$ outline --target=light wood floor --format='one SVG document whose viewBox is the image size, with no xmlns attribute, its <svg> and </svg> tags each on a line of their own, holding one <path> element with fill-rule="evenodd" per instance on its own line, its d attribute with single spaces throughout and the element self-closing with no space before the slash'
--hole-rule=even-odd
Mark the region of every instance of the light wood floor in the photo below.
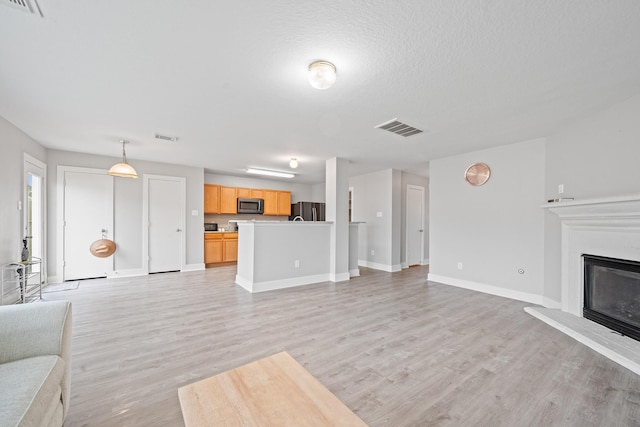
<svg viewBox="0 0 640 427">
<path fill-rule="evenodd" d="M 416 267 L 392 274 L 363 268 L 361 277 L 338 284 L 328 283 L 251 295 L 234 284 L 235 266 L 197 272 L 160 274 L 128 279 L 100 279 L 81 282 L 77 290 L 43 294 L 46 300 L 68 299 L 73 302 L 74 329 L 71 409 L 65 426 L 183 426 L 177 388 L 281 351 L 288 352 L 370 426 L 640 426 L 640 377 L 522 311 L 525 303 L 425 281 L 428 267 Z"/>
</svg>

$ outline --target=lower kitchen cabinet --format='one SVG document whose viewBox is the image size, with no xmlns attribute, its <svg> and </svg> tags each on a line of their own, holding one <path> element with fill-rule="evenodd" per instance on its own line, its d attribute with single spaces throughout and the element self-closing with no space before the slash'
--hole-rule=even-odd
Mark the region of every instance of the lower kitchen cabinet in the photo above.
<svg viewBox="0 0 640 427">
<path fill-rule="evenodd" d="M 223 239 L 223 262 L 228 262 L 237 261 L 238 255 L 238 241 L 237 234 L 235 239 Z"/>
<path fill-rule="evenodd" d="M 204 260 L 205 264 L 237 261 L 238 241 L 238 232 L 218 232 L 216 233 L 205 233 L 204 238 L 204 246 L 205 250 L 204 255 Z"/>
</svg>

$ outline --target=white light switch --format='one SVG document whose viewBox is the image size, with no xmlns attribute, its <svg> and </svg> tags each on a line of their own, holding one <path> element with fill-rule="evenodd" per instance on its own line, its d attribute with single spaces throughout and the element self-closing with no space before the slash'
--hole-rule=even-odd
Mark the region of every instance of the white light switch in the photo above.
<svg viewBox="0 0 640 427">
<path fill-rule="evenodd" d="M 564 192 L 564 186 L 563 184 L 559 184 L 558 187 L 558 192 L 559 194 L 563 194 Z"/>
<path fill-rule="evenodd" d="M 198 216 L 198 210 L 192 210 L 192 213 L 191 211 L 192 216 Z"/>
<path fill-rule="evenodd" d="M 377 212 L 376 215 L 378 217 L 382 217 L 383 215 L 383 213 L 381 212 Z"/>
</svg>

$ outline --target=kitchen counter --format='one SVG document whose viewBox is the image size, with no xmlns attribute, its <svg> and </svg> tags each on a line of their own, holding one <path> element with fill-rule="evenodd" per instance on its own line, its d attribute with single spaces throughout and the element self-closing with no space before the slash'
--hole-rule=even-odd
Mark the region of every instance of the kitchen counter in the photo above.
<svg viewBox="0 0 640 427">
<path fill-rule="evenodd" d="M 297 224 L 316 225 L 320 225 L 333 224 L 333 221 L 301 221 L 267 220 L 239 220 L 236 221 L 238 225 L 243 224 L 284 224 L 282 225 L 291 224 Z"/>
<path fill-rule="evenodd" d="M 331 279 L 330 270 L 331 231 L 334 223 L 330 221 L 238 221 L 238 227 L 243 231 L 238 234 L 238 261 L 236 283 L 250 292 L 259 292 L 328 281 Z M 349 276 L 359 276 L 358 261 L 358 224 L 352 223 L 349 227 Z"/>
</svg>

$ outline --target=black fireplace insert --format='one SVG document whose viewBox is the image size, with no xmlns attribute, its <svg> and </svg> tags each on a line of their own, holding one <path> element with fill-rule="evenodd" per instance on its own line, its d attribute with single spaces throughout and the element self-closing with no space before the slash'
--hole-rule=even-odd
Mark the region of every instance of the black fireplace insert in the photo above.
<svg viewBox="0 0 640 427">
<path fill-rule="evenodd" d="M 589 255 L 584 254 L 583 258 L 584 264 L 584 301 L 583 316 L 622 334 L 640 341 L 640 262 L 636 261 L 626 260 Z"/>
</svg>

